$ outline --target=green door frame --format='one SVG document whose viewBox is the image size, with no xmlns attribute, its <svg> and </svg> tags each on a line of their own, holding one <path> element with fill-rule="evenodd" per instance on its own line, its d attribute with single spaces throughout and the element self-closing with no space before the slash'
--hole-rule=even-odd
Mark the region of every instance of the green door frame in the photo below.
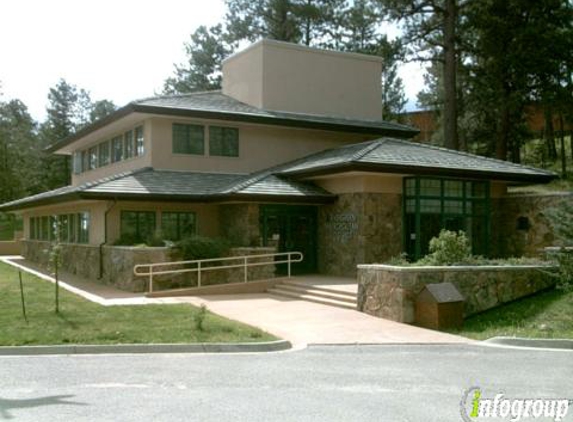
<svg viewBox="0 0 573 422">
<path fill-rule="evenodd" d="M 440 200 L 440 225 L 444 229 L 446 220 L 453 217 L 470 218 L 484 218 L 485 228 L 484 251 L 484 255 L 489 256 L 490 252 L 491 226 L 490 222 L 491 216 L 490 181 L 479 181 L 464 179 L 457 179 L 434 177 L 413 176 L 403 178 L 403 195 L 402 218 L 403 240 L 403 250 L 408 253 L 407 248 L 410 240 L 409 237 L 411 234 L 408 230 L 407 214 L 412 214 L 407 210 L 412 203 L 408 201 L 414 201 L 415 229 L 415 241 L 412 259 L 416 260 L 422 257 L 421 230 L 422 219 L 421 200 Z M 438 181 L 440 185 L 440 195 L 422 195 L 421 190 L 421 180 L 429 180 Z M 462 195 L 458 197 L 450 196 L 446 196 L 445 191 L 445 181 L 462 182 Z M 444 205 L 446 201 L 454 201 L 462 203 L 462 213 L 449 213 L 445 211 Z M 479 197 L 472 196 L 468 190 L 468 186 L 473 186 L 473 183 L 484 183 L 484 197 Z M 476 203 L 483 202 L 484 206 L 484 215 L 475 215 Z M 408 192 L 408 182 L 414 180 L 414 195 Z M 472 205 L 468 211 L 468 204 Z"/>
</svg>

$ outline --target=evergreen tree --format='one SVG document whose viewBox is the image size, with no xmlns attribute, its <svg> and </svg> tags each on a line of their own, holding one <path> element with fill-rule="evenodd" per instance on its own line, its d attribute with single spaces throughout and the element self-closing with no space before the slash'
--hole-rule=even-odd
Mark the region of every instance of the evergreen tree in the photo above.
<svg viewBox="0 0 573 422">
<path fill-rule="evenodd" d="M 401 23 L 404 34 L 404 44 L 408 46 L 410 58 L 418 60 L 428 60 L 435 63 L 440 63 L 442 68 L 443 105 L 442 109 L 444 145 L 448 148 L 459 149 L 458 128 L 458 118 L 457 67 L 459 63 L 459 38 L 460 6 L 457 0 L 378 0 L 388 16 L 395 21 Z"/>
<path fill-rule="evenodd" d="M 223 32 L 221 24 L 208 28 L 204 26 L 199 27 L 191 36 L 191 41 L 185 44 L 185 50 L 189 61 L 183 65 L 175 65 L 175 74 L 165 81 L 163 91 L 167 94 L 176 94 L 208 90 L 219 89 L 221 86 L 221 71 L 222 61 L 234 50 L 234 45 L 227 42 L 225 34 Z"/>
<path fill-rule="evenodd" d="M 8 102 L 0 102 L 0 202 L 10 201 L 28 195 L 40 192 L 39 157 L 35 123 L 24 104 L 20 100 L 14 99 Z"/>
</svg>

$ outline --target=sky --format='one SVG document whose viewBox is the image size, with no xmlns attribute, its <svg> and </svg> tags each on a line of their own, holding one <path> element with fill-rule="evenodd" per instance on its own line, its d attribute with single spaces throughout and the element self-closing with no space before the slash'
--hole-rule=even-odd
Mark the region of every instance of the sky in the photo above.
<svg viewBox="0 0 573 422">
<path fill-rule="evenodd" d="M 184 42 L 188 41 L 191 33 L 200 25 L 213 25 L 223 20 L 224 12 L 223 0 L 99 0 L 95 2 L 66 0 L 1 0 L 0 6 L 0 91 L 2 100 L 18 98 L 27 105 L 32 116 L 38 120 L 44 120 L 48 92 L 61 78 L 90 92 L 92 100 L 110 99 L 119 107 L 133 100 L 148 97 L 160 93 L 165 79 L 173 74 L 174 64 L 185 61 Z M 414 107 L 417 92 L 423 88 L 422 72 L 417 64 L 409 64 L 399 70 L 404 81 L 410 109 Z"/>
</svg>

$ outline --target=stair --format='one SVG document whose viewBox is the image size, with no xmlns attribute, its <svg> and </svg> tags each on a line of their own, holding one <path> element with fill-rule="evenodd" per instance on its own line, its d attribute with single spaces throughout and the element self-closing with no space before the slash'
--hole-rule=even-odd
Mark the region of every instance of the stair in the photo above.
<svg viewBox="0 0 573 422">
<path fill-rule="evenodd" d="M 329 287 L 312 285 L 301 283 L 294 280 L 286 280 L 267 290 L 268 293 L 278 296 L 298 299 L 348 309 L 356 310 L 357 302 L 356 293 L 344 291 Z"/>
</svg>

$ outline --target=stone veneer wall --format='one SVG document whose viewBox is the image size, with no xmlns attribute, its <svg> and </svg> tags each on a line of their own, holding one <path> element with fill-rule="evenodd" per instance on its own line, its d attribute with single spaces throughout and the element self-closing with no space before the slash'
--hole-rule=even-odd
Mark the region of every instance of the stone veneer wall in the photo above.
<svg viewBox="0 0 573 422">
<path fill-rule="evenodd" d="M 356 264 L 382 262 L 402 252 L 402 212 L 401 195 L 395 194 L 371 193 L 349 193 L 338 195 L 338 200 L 333 204 L 319 207 L 318 218 L 318 265 L 320 273 L 344 276 L 356 276 Z"/>
<path fill-rule="evenodd" d="M 245 204 L 229 204 L 221 205 L 219 213 L 221 236 L 228 240 L 234 245 L 249 246 L 261 246 L 261 238 L 259 218 L 259 204 Z"/>
<path fill-rule="evenodd" d="M 464 267 L 401 267 L 376 265 L 359 265 L 358 270 L 358 310 L 379 317 L 412 324 L 415 319 L 415 300 L 426 284 L 448 282 L 454 284 L 465 299 L 465 315 L 471 315 L 532 294 L 555 285 L 554 279 L 544 271 L 544 267 L 526 266 L 486 266 Z"/>
<path fill-rule="evenodd" d="M 558 244 L 547 219 L 543 213 L 548 209 L 554 207 L 562 200 L 573 201 L 573 193 L 555 193 L 542 195 L 522 194 L 515 194 L 492 200 L 492 235 L 493 255 L 502 257 L 519 256 L 534 256 L 539 255 L 541 250 L 545 247 Z M 529 227 L 526 231 L 518 229 L 517 221 L 521 216 L 529 220 Z"/>
<path fill-rule="evenodd" d="M 158 262 L 176 261 L 181 259 L 173 249 L 164 247 L 147 247 L 103 246 L 103 275 L 100 279 L 100 254 L 98 245 L 62 244 L 62 270 L 91 280 L 103 284 L 109 284 L 126 291 L 139 292 L 148 291 L 149 277 L 136 277 L 133 273 L 134 265 Z M 22 254 L 26 259 L 39 264 L 44 268 L 48 268 L 48 250 L 50 246 L 50 242 L 32 241 L 22 241 Z M 196 274 L 188 274 L 159 276 L 154 278 L 155 289 L 163 289 L 196 285 Z M 244 280 L 244 272 L 240 269 L 231 269 L 227 270 L 217 270 L 202 276 L 204 285 L 226 282 L 239 282 Z M 275 273 L 275 264 L 253 267 L 248 270 L 248 280 L 258 280 L 274 278 Z M 230 256 L 252 255 L 274 253 L 275 248 L 262 248 L 247 247 L 243 248 L 232 248 L 229 253 Z"/>
</svg>

